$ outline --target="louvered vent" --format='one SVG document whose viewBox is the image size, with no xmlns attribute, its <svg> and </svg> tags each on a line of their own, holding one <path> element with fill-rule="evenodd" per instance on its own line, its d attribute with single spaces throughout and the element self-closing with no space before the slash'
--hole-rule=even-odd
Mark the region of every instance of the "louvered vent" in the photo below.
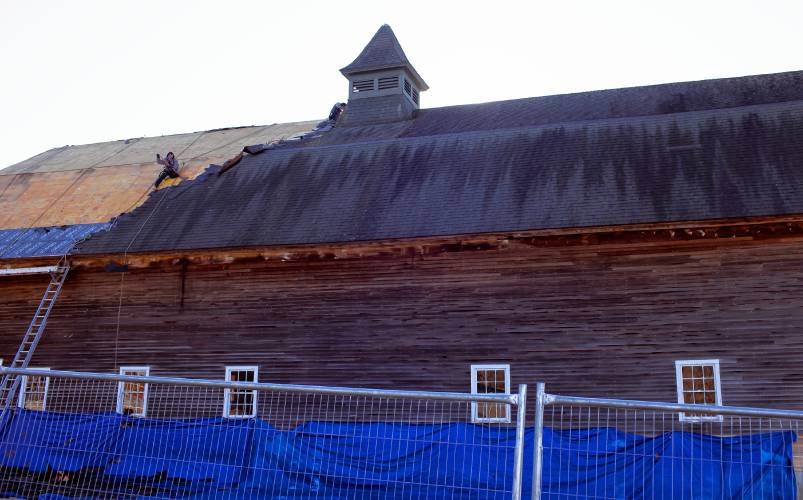
<svg viewBox="0 0 803 500">
<path fill-rule="evenodd" d="M 412 88 L 410 83 L 405 77 L 404 82 L 404 89 L 405 93 L 409 96 L 411 96 L 411 88 Z"/>
<path fill-rule="evenodd" d="M 378 79 L 378 86 L 379 90 L 384 90 L 397 88 L 399 85 L 399 76 L 394 76 L 392 77 L 384 77 Z"/>
<path fill-rule="evenodd" d="M 412 96 L 411 96 L 414 103 L 417 105 L 419 104 L 419 94 L 418 90 L 414 87 L 412 89 Z"/>
<path fill-rule="evenodd" d="M 365 92 L 374 90 L 374 84 L 375 80 L 371 79 L 372 80 L 359 80 L 353 81 L 353 92 L 356 93 Z"/>
</svg>

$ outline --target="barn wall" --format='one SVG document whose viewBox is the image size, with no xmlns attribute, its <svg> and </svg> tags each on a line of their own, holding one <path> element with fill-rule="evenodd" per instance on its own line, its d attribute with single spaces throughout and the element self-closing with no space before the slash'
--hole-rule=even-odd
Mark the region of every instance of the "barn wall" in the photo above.
<svg viewBox="0 0 803 500">
<path fill-rule="evenodd" d="M 721 361 L 724 403 L 803 409 L 803 335 L 803 238 L 770 241 L 707 240 L 672 243 L 537 248 L 513 245 L 502 249 L 446 253 L 427 257 L 394 257 L 318 262 L 258 262 L 213 266 L 141 270 L 124 274 L 77 270 L 69 278 L 32 365 L 109 372 L 117 365 L 151 365 L 151 374 L 222 378 L 226 364 L 259 364 L 261 381 L 468 391 L 470 363 L 503 362 L 512 364 L 512 384 L 545 380 L 550 391 L 566 394 L 675 401 L 674 359 L 717 358 Z M 25 277 L 0 282 L 0 352 L 9 360 L 48 281 L 43 277 Z M 117 322 L 122 277 L 122 292 L 119 333 Z"/>
</svg>

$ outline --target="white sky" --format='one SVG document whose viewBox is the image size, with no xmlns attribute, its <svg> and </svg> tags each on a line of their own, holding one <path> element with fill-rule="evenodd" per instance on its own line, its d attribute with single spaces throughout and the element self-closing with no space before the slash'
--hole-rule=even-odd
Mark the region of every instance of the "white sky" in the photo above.
<svg viewBox="0 0 803 500">
<path fill-rule="evenodd" d="M 40 1 L 0 0 L 0 167 L 7 166 L 54 147 L 226 127 L 324 118 L 334 102 L 346 100 L 347 83 L 337 70 L 352 61 L 382 23 L 391 24 L 407 55 L 432 89 L 422 95 L 422 108 L 607 88 L 803 69 L 803 0 L 727 1 L 712 0 L 616 1 L 531 0 L 527 2 L 481 1 L 255 1 Z"/>
</svg>

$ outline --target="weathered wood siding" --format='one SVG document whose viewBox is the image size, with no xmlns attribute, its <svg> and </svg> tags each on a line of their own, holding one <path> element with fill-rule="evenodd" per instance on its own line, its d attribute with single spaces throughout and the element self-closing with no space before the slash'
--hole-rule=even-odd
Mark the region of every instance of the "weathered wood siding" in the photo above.
<svg viewBox="0 0 803 500">
<path fill-rule="evenodd" d="M 258 262 L 187 268 L 182 288 L 182 267 L 115 273 L 76 271 L 69 278 L 32 365 L 109 372 L 117 365 L 151 365 L 151 374 L 222 378 L 226 364 L 259 364 L 261 381 L 468 391 L 471 363 L 502 362 L 512 364 L 512 384 L 546 381 L 550 392 L 675 401 L 674 359 L 720 358 L 724 403 L 803 409 L 803 238 L 768 241 L 713 240 L 666 243 L 536 248 L 516 244 L 504 249 L 447 253 L 429 257 L 396 257 L 314 262 Z M 12 356 L 48 280 L 41 276 L 0 280 L 0 348 L 6 361 Z M 117 325 L 121 280 L 123 292 L 119 334 Z"/>
</svg>

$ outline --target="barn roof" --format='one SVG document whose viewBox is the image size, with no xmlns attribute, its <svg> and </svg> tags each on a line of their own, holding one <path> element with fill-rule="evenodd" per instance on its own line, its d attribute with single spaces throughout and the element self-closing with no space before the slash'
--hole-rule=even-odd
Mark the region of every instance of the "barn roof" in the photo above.
<svg viewBox="0 0 803 500">
<path fill-rule="evenodd" d="M 803 211 L 803 72 L 785 73 L 591 92 L 420 110 L 412 120 L 369 126 L 337 126 L 318 137 L 270 149 L 256 148 L 236 166 L 222 175 L 211 174 L 153 194 L 141 207 L 119 220 L 112 230 L 97 234 L 77 247 L 79 253 L 106 253 L 342 242 L 478 233 L 799 214 Z"/>
<path fill-rule="evenodd" d="M 210 163 L 221 163 L 240 152 L 244 146 L 256 142 L 273 142 L 299 135 L 312 129 L 317 122 L 298 122 L 263 126 L 231 128 L 184 134 L 131 139 L 84 145 L 55 148 L 0 171 L 0 259 L 60 255 L 69 250 L 74 243 L 95 231 L 107 227 L 110 220 L 122 213 L 131 210 L 146 200 L 146 195 L 162 167 L 153 160 L 156 152 L 175 151 L 182 163 L 182 175 L 191 179 L 203 172 Z M 166 186 L 181 183 L 181 178 L 162 184 Z"/>
</svg>

